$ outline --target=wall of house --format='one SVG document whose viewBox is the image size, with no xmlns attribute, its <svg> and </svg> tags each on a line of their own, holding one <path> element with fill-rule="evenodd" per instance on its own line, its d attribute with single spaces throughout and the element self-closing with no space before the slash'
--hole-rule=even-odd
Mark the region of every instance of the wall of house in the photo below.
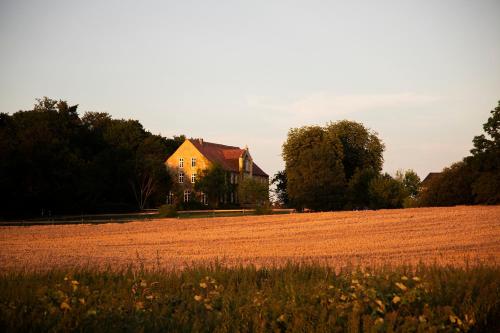
<svg viewBox="0 0 500 333">
<path fill-rule="evenodd" d="M 210 167 L 211 163 L 208 159 L 206 159 L 190 141 L 186 140 L 176 151 L 176 152 L 167 159 L 166 163 L 173 177 L 175 183 L 185 188 L 192 189 L 193 185 L 191 181 L 191 177 L 193 173 L 196 173 L 199 178 L 202 170 Z M 184 171 L 184 184 L 179 184 L 179 175 L 180 171 Z M 184 159 L 184 164 L 183 168 L 179 168 L 179 161 L 180 157 Z M 196 158 L 196 166 L 192 168 L 191 161 L 192 158 Z"/>
</svg>

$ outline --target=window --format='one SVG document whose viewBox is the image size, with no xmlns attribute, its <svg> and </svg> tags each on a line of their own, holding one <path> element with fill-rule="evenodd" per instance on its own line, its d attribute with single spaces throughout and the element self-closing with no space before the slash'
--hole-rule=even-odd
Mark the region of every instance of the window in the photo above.
<svg viewBox="0 0 500 333">
<path fill-rule="evenodd" d="M 194 158 L 191 158 L 191 167 L 196 167 L 196 158 L 192 157 Z"/>
<path fill-rule="evenodd" d="M 192 173 L 191 178 L 191 183 L 195 183 L 197 174 L 196 173 Z"/>
<path fill-rule="evenodd" d="M 185 190 L 184 193 L 184 202 L 189 202 L 190 198 L 190 192 L 189 190 Z"/>
<path fill-rule="evenodd" d="M 203 192 L 201 192 L 201 201 L 204 205 L 208 205 L 208 199 L 207 195 Z"/>
<path fill-rule="evenodd" d="M 184 159 L 183 158 L 179 158 L 179 168 L 183 168 L 184 166 Z"/>
<path fill-rule="evenodd" d="M 184 173 L 185 172 L 181 171 L 179 173 L 179 183 L 184 183 Z"/>
<path fill-rule="evenodd" d="M 174 202 L 174 196 L 173 192 L 169 192 L 169 195 L 168 193 L 166 202 L 167 204 L 172 205 Z"/>
</svg>

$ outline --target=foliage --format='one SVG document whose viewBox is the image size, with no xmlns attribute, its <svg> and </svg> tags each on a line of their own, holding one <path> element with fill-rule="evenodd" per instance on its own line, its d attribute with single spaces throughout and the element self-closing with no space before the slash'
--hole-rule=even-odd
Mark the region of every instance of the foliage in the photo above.
<svg viewBox="0 0 500 333">
<path fill-rule="evenodd" d="M 173 152 L 180 143 L 175 139 L 167 139 L 153 135 L 144 129 L 140 123 L 134 120 L 112 119 L 109 114 L 88 112 L 80 118 L 77 112 L 77 105 L 71 106 L 65 101 L 56 101 L 46 97 L 38 100 L 32 110 L 0 115 L 0 186 L 3 190 L 0 194 L 0 210 L 2 217 L 43 216 L 62 214 L 75 214 L 141 209 L 149 205 L 155 206 L 163 202 L 169 182 L 163 163 L 167 156 Z"/>
<path fill-rule="evenodd" d="M 343 195 L 345 187 L 345 177 L 342 163 L 343 155 L 342 143 L 339 138 L 323 128 L 318 126 L 307 126 L 300 128 L 293 128 L 288 133 L 287 141 L 283 145 L 283 156 L 286 164 L 287 186 L 287 191 L 291 201 L 299 208 L 305 207 L 316 210 L 327 210 L 340 209 L 343 205 Z"/>
<path fill-rule="evenodd" d="M 372 206 L 369 188 L 371 181 L 379 176 L 378 172 L 371 168 L 367 168 L 363 169 L 357 169 L 351 178 L 348 184 L 346 195 L 347 199 L 347 203 L 345 208 L 350 209 L 366 209 Z"/>
<path fill-rule="evenodd" d="M 208 196 L 208 201 L 212 207 L 218 207 L 221 198 L 223 198 L 225 194 L 227 194 L 229 190 L 229 184 L 227 177 L 227 173 L 221 165 L 217 164 L 212 164 L 210 167 L 198 173 L 197 180 L 195 184 L 195 190 L 203 192 Z"/>
<path fill-rule="evenodd" d="M 269 195 L 268 184 L 260 182 L 251 177 L 244 177 L 240 182 L 238 186 L 238 197 L 241 204 L 262 205 L 269 202 Z"/>
<path fill-rule="evenodd" d="M 446 168 L 437 176 L 430 181 L 426 189 L 423 189 L 419 197 L 419 204 L 422 206 L 447 206 L 473 204 L 474 202 L 474 197 L 472 191 L 472 185 L 476 176 L 474 171 L 468 162 L 463 161 L 454 164 L 450 167 Z"/>
<path fill-rule="evenodd" d="M 422 206 L 443 206 L 465 204 L 496 204 L 500 203 L 500 101 L 495 109 L 491 111 L 491 115 L 483 126 L 485 133 L 474 137 L 473 141 L 474 147 L 471 151 L 472 155 L 466 157 L 460 162 L 456 163 L 449 167 L 444 169 L 440 176 L 434 179 L 424 191 L 420 194 L 419 203 Z"/>
<path fill-rule="evenodd" d="M 344 120 L 327 124 L 325 130 L 331 135 L 339 138 L 341 142 L 343 151 L 342 163 L 344 168 L 344 173 L 347 180 L 350 180 L 356 171 L 369 168 L 375 170 L 378 174 L 382 170 L 384 145 L 378 137 L 376 132 L 372 132 L 362 124 L 354 121 Z"/>
<path fill-rule="evenodd" d="M 395 179 L 401 183 L 402 183 L 406 191 L 411 198 L 413 198 L 417 196 L 419 192 L 420 186 L 420 182 L 421 184 L 420 178 L 414 170 L 410 169 L 405 171 L 399 170 L 396 173 Z"/>
<path fill-rule="evenodd" d="M 268 202 L 263 202 L 255 206 L 255 215 L 268 215 L 273 214 L 273 211 L 269 202 L 267 201 Z"/>
<path fill-rule="evenodd" d="M 324 127 L 312 126 L 290 129 L 287 140 L 283 146 L 283 156 L 285 160 L 286 192 L 281 189 L 280 196 L 288 195 L 294 206 L 301 208 L 306 207 L 315 210 L 354 209 L 366 208 L 371 205 L 368 193 L 368 186 L 372 178 L 378 176 L 382 167 L 384 146 L 376 133 L 371 131 L 361 124 L 353 121 L 344 120 L 330 123 Z M 277 174 L 275 178 L 277 183 L 283 187 L 283 179 L 281 174 Z"/>
<path fill-rule="evenodd" d="M 286 170 L 281 170 L 283 171 L 278 171 L 274 176 L 271 181 L 271 184 L 275 186 L 274 193 L 277 199 L 278 203 L 287 208 L 290 202 L 288 195 L 287 188 L 287 179 Z"/>
<path fill-rule="evenodd" d="M 403 207 L 404 200 L 408 196 L 403 184 L 385 173 L 384 175 L 378 176 L 372 179 L 369 184 L 368 190 L 370 201 L 370 208 L 374 209 L 389 208 L 399 208 Z"/>
<path fill-rule="evenodd" d="M 178 215 L 178 213 L 175 206 L 173 205 L 167 204 L 163 204 L 165 205 L 160 206 L 158 210 L 158 217 L 177 217 Z"/>
<path fill-rule="evenodd" d="M 229 268 L 217 265 L 206 267 L 189 267 L 180 272 L 156 270 L 152 271 L 129 269 L 124 272 L 79 270 L 68 273 L 57 271 L 42 273 L 4 273 L 0 278 L 0 329 L 5 332 L 38 331 L 71 331 L 106 332 L 114 331 L 177 332 L 251 331 L 256 332 L 283 331 L 304 332 L 425 332 L 499 331 L 498 320 L 500 314 L 499 291 L 500 271 L 498 267 L 481 266 L 462 268 L 428 266 L 368 269 L 347 268 L 340 271 L 323 266 L 290 264 L 283 267 L 257 268 L 252 266 Z"/>
</svg>

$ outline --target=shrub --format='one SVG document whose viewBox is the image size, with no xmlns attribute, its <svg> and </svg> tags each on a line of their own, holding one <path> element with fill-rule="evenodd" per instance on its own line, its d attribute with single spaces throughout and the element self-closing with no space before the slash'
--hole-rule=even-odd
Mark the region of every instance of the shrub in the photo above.
<svg viewBox="0 0 500 333">
<path fill-rule="evenodd" d="M 272 213 L 272 209 L 270 206 L 269 202 L 265 202 L 267 203 L 260 204 L 255 207 L 255 214 L 258 215 L 265 215 L 270 214 Z"/>
<path fill-rule="evenodd" d="M 171 205 L 165 204 L 161 206 L 158 211 L 158 215 L 161 217 L 177 217 L 178 215 L 177 211 L 174 205 Z"/>
</svg>

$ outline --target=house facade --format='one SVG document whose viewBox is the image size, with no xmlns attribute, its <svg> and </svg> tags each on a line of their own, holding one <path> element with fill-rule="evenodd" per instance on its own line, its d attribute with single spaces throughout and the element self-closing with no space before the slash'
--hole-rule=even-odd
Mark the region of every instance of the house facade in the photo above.
<svg viewBox="0 0 500 333">
<path fill-rule="evenodd" d="M 248 147 L 242 148 L 207 142 L 202 139 L 186 139 L 182 145 L 167 159 L 166 163 L 176 186 L 179 190 L 176 198 L 176 193 L 170 192 L 166 202 L 171 204 L 177 201 L 188 202 L 196 200 L 208 206 L 209 199 L 206 194 L 201 192 L 197 193 L 194 188 L 197 179 L 201 176 L 202 172 L 215 164 L 220 165 L 226 173 L 226 181 L 230 184 L 228 193 L 225 193 L 223 197 L 219 198 L 220 203 L 229 204 L 239 204 L 237 188 L 238 184 L 244 179 L 250 177 L 259 182 L 268 185 L 269 181 L 269 176 L 258 166 L 254 162 L 249 152 Z"/>
</svg>

